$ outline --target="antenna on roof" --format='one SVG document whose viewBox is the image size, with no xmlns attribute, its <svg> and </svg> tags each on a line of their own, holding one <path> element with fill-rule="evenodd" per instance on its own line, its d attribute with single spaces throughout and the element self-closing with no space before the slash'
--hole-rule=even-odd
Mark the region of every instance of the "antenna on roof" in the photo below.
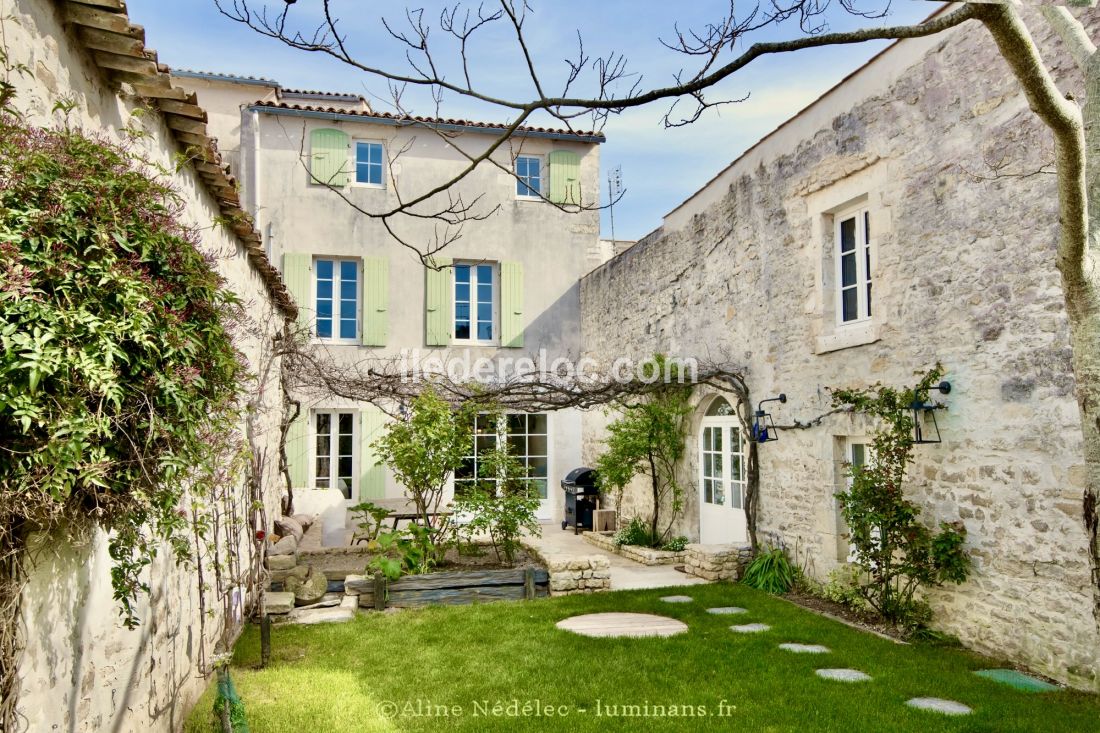
<svg viewBox="0 0 1100 733">
<path fill-rule="evenodd" d="M 623 188 L 622 183 L 622 175 L 621 164 L 608 171 L 609 212 L 610 218 L 612 247 L 614 248 L 615 238 L 615 229 L 613 207 L 615 202 L 622 193 Z"/>
</svg>

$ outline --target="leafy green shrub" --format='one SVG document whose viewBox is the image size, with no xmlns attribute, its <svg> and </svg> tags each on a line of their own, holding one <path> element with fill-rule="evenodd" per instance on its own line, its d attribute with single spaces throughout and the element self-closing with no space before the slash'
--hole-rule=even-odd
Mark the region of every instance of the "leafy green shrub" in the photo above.
<svg viewBox="0 0 1100 733">
<path fill-rule="evenodd" d="M 472 444 L 472 421 L 469 408 L 454 409 L 429 386 L 412 401 L 407 419 L 388 422 L 385 434 L 374 443 L 374 447 L 413 502 L 419 516 L 418 523 L 425 531 L 416 533 L 414 539 L 422 543 L 421 550 L 435 562 L 441 561 L 452 539 L 453 529 L 448 519 L 438 513 L 449 478 L 462 463 Z"/>
<path fill-rule="evenodd" d="M 618 546 L 629 545 L 647 547 L 653 546 L 653 538 L 650 527 L 646 522 L 635 515 L 628 524 L 620 528 L 613 538 L 614 543 Z"/>
<path fill-rule="evenodd" d="M 856 554 L 856 564 L 865 572 L 858 590 L 869 605 L 886 620 L 903 627 L 923 626 L 927 614 L 915 597 L 919 589 L 966 581 L 971 563 L 964 547 L 966 532 L 961 522 L 940 524 L 936 532 L 919 521 L 920 507 L 904 497 L 904 483 L 913 452 L 913 423 L 911 405 L 927 403 L 930 388 L 942 378 L 942 368 L 938 365 L 922 377 L 918 385 L 908 391 L 879 386 L 871 390 L 840 390 L 833 394 L 834 407 L 848 406 L 879 419 L 883 427 L 873 434 L 873 458 L 863 465 L 850 467 L 851 484 L 848 490 L 837 494 Z"/>
<path fill-rule="evenodd" d="M 200 253 L 198 232 L 182 225 L 183 202 L 134 151 L 68 130 L 53 131 L 28 127 L 0 115 L 0 446 L 0 537 L 5 549 L 19 542 L 12 528 L 50 529 L 64 517 L 89 517 L 109 531 L 113 589 L 127 627 L 137 623 L 132 602 L 147 588 L 139 576 L 165 540 L 179 558 L 191 557 L 191 538 L 202 536 L 209 522 L 197 518 L 214 488 L 234 485 L 241 465 L 238 395 L 247 374 L 230 332 L 239 315 L 239 303 L 213 268 L 213 257 Z"/>
<path fill-rule="evenodd" d="M 677 382 L 678 373 L 663 356 L 658 355 L 643 365 L 643 372 L 651 376 L 665 375 L 666 381 L 661 387 L 638 399 L 619 405 L 620 417 L 608 425 L 607 449 L 596 461 L 601 492 L 619 497 L 636 475 L 643 474 L 649 476 L 653 509 L 649 520 L 648 541 L 635 543 L 650 547 L 659 547 L 670 532 L 673 524 L 683 509 L 683 488 L 677 478 L 677 468 L 684 452 L 687 418 L 691 411 L 690 400 L 691 386 Z M 668 522 L 662 522 L 660 516 L 667 509 Z"/>
<path fill-rule="evenodd" d="M 682 552 L 686 547 L 690 540 L 685 536 L 677 536 L 666 542 L 660 549 L 673 552 Z"/>
<path fill-rule="evenodd" d="M 377 538 L 368 543 L 367 547 L 373 554 L 367 566 L 368 574 L 381 573 L 391 580 L 395 580 L 405 574 L 421 574 L 429 572 L 436 564 L 436 548 L 432 540 L 432 530 L 416 524 L 412 524 L 402 530 L 380 533 Z"/>
<path fill-rule="evenodd" d="M 347 509 L 352 516 L 359 515 L 362 519 L 357 524 L 359 531 L 355 533 L 356 539 L 363 538 L 369 542 L 376 539 L 380 534 L 383 524 L 390 514 L 390 510 L 368 501 L 364 501 Z"/>
<path fill-rule="evenodd" d="M 827 581 L 820 590 L 820 594 L 823 598 L 862 612 L 870 607 L 860 591 L 860 585 L 862 572 L 857 565 L 843 565 L 834 569 L 828 574 Z"/>
<path fill-rule="evenodd" d="M 462 529 L 467 538 L 482 534 L 488 535 L 498 560 L 511 566 L 521 545 L 519 539 L 524 531 L 537 535 L 541 530 L 535 514 L 540 502 L 538 496 L 506 492 L 491 492 L 476 488 L 471 490 L 463 497 L 455 502 L 456 511 L 471 514 L 472 518 Z"/>
<path fill-rule="evenodd" d="M 741 581 L 751 587 L 775 594 L 780 594 L 788 592 L 797 580 L 798 572 L 788 557 L 786 551 L 779 547 L 760 551 L 747 566 Z"/>
</svg>

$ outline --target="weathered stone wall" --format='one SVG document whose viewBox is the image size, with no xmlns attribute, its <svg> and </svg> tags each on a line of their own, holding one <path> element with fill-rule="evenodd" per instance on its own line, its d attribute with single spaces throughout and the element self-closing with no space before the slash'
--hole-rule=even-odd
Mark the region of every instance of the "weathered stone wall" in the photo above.
<svg viewBox="0 0 1100 733">
<path fill-rule="evenodd" d="M 777 424 L 810 419 L 830 409 L 828 388 L 913 384 L 915 374 L 941 361 L 954 388 L 938 416 L 943 444 L 917 446 L 909 490 L 929 523 L 962 518 L 974 572 L 968 583 L 930 594 L 938 625 L 974 648 L 1005 656 L 1075 685 L 1096 688 L 1099 641 L 1092 613 L 1082 509 L 1082 451 L 1063 295 L 1053 257 L 1058 223 L 1053 175 L 995 178 L 986 161 L 1004 155 L 1011 173 L 1031 172 L 1050 159 L 1051 136 L 1035 120 L 984 30 L 973 21 L 947 35 L 897 44 L 744 155 L 666 218 L 664 226 L 585 278 L 582 284 L 583 331 L 587 350 L 596 359 L 659 353 L 716 359 L 746 369 L 754 401 L 785 391 L 789 402 L 772 408 Z M 858 416 L 835 415 L 811 429 L 783 431 L 778 442 L 761 445 L 761 536 L 785 543 L 811 574 L 823 579 L 847 554 L 833 496 L 844 484 L 844 440 L 868 435 L 874 427 Z M 861 328 L 835 326 L 832 211 L 861 199 L 869 211 L 872 237 L 873 319 Z M 1042 22 L 1028 15 L 1045 55 L 1065 91 L 1080 94 L 1080 79 Z M 685 469 L 689 484 L 686 517 L 698 514 L 697 435 L 692 432 Z M 586 425 L 586 459 L 597 453 L 603 415 L 594 415 Z"/>
<path fill-rule="evenodd" d="M 213 589 L 206 592 L 206 623 L 200 623 L 200 598 L 194 570 L 175 564 L 166 546 L 144 576 L 151 589 L 136 608 L 142 626 L 133 631 L 123 628 L 112 593 L 106 533 L 86 528 L 71 536 L 35 537 L 30 549 L 33 565 L 23 601 L 24 652 L 20 665 L 21 688 L 19 706 L 29 731 L 173 731 L 181 728 L 184 715 L 204 688 L 202 660 L 210 661 L 223 630 L 230 636 L 239 624 Z M 126 125 L 137 125 L 147 133 L 129 144 L 165 169 L 186 204 L 187 222 L 202 231 L 202 246 L 215 255 L 218 269 L 247 307 L 250 323 L 238 331 L 238 345 L 258 377 L 248 388 L 256 401 L 254 426 L 258 455 L 264 456 L 264 502 L 269 520 L 277 515 L 280 480 L 276 473 L 281 409 L 278 363 L 270 359 L 270 348 L 284 316 L 273 305 L 267 285 L 242 244 L 229 230 L 213 224 L 220 214 L 219 204 L 189 166 L 176 170 L 178 147 L 156 111 L 134 116 L 141 101 L 115 93 L 74 34 L 63 23 L 61 4 L 45 0 L 19 0 L 4 4 L 4 45 L 11 65 L 25 64 L 26 73 L 10 72 L 7 76 L 16 88 L 15 105 L 31 125 L 67 124 L 122 142 Z M 247 528 L 233 539 L 246 572 L 252 531 Z M 238 510 L 246 514 L 251 500 L 246 487 L 240 487 Z M 65 117 L 52 111 L 55 102 L 69 100 L 75 105 Z M 203 557 L 209 586 L 215 585 L 209 553 Z"/>
<path fill-rule="evenodd" d="M 610 590 L 611 585 L 610 574 L 610 562 L 607 557 L 595 554 L 591 556 L 562 555 L 550 553 L 536 543 L 525 540 L 521 540 L 525 550 L 545 564 L 549 573 L 549 588 L 551 596 L 592 593 Z"/>
</svg>

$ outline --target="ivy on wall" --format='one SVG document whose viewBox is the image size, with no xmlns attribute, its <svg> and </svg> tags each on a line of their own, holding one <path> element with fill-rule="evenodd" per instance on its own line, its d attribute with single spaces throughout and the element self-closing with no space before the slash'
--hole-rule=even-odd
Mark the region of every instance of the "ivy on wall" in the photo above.
<svg viewBox="0 0 1100 733">
<path fill-rule="evenodd" d="M 212 259 L 199 251 L 197 232 L 180 224 L 183 203 L 172 187 L 133 150 L 68 129 L 50 130 L 25 126 L 12 116 L 0 116 L 0 534 L 5 559 L 19 553 L 28 531 L 54 530 L 86 517 L 108 530 L 114 593 L 126 626 L 136 626 L 135 601 L 145 589 L 140 575 L 166 540 L 178 558 L 191 558 L 196 531 L 195 506 L 203 507 L 216 488 L 238 483 L 232 467 L 241 465 L 238 394 L 246 374 L 243 359 L 233 346 L 232 329 L 240 304 L 215 271 Z"/>
</svg>

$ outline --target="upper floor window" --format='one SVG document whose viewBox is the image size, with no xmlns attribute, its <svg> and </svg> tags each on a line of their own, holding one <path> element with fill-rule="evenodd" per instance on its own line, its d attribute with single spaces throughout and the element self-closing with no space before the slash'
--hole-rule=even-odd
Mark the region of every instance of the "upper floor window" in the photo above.
<svg viewBox="0 0 1100 733">
<path fill-rule="evenodd" d="M 835 228 L 837 275 L 837 315 L 839 324 L 853 323 L 870 319 L 872 314 L 871 250 L 869 213 L 865 208 L 838 213 L 834 216 Z"/>
<path fill-rule="evenodd" d="M 542 190 L 542 181 L 541 158 L 534 156 L 517 156 L 515 164 L 517 183 L 516 196 L 521 197 L 540 197 Z"/>
<path fill-rule="evenodd" d="M 384 151 L 382 143 L 374 142 L 356 141 L 354 146 L 355 156 L 355 183 L 377 186 L 383 186 L 383 169 Z"/>
<path fill-rule="evenodd" d="M 359 268 L 357 260 L 343 259 L 316 259 L 314 264 L 316 309 L 316 337 L 323 339 L 332 339 L 354 341 L 358 338 L 359 289 Z"/>
<path fill-rule="evenodd" d="M 488 342 L 496 339 L 496 302 L 497 298 L 495 264 L 454 264 L 454 340 Z"/>
</svg>

